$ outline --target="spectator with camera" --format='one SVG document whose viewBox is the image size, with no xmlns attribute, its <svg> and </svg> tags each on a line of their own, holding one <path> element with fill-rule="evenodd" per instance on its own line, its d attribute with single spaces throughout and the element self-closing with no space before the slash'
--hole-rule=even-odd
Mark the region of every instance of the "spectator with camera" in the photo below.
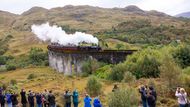
<svg viewBox="0 0 190 107">
<path fill-rule="evenodd" d="M 184 88 L 182 88 L 178 87 L 176 91 L 175 96 L 179 98 L 178 99 L 179 107 L 190 107 L 188 106 L 189 104 L 188 103 L 187 94 Z"/>
</svg>

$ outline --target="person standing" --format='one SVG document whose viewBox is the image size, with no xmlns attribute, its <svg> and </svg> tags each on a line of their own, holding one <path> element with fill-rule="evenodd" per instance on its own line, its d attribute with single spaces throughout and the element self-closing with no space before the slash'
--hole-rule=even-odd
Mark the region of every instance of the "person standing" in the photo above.
<svg viewBox="0 0 190 107">
<path fill-rule="evenodd" d="M 0 101 L 1 107 L 5 107 L 5 96 L 2 91 L 1 93 L 0 91 Z"/>
<path fill-rule="evenodd" d="M 78 99 L 79 95 L 77 90 L 74 90 L 73 93 L 73 103 L 74 107 L 78 107 L 79 100 Z"/>
<path fill-rule="evenodd" d="M 49 93 L 47 89 L 45 89 L 43 95 L 43 101 L 44 107 L 48 107 L 49 105 L 48 99 Z"/>
<path fill-rule="evenodd" d="M 65 107 L 71 107 L 71 96 L 72 96 L 69 91 L 68 89 L 67 92 L 66 90 L 64 95 L 65 103 Z"/>
<path fill-rule="evenodd" d="M 151 90 L 149 93 L 148 91 L 147 98 L 148 107 L 155 107 L 156 105 L 156 99 L 152 93 Z"/>
<path fill-rule="evenodd" d="M 38 93 L 36 93 L 36 99 L 37 107 L 42 107 L 42 95 Z"/>
<path fill-rule="evenodd" d="M 151 93 L 155 98 L 155 102 L 157 99 L 157 94 L 155 88 L 152 86 L 150 86 L 149 89 Z"/>
<path fill-rule="evenodd" d="M 21 99 L 22 107 L 27 107 L 27 102 L 26 93 L 24 89 L 21 89 L 20 96 L 21 94 Z"/>
<path fill-rule="evenodd" d="M 147 97 L 147 92 L 145 88 L 145 86 L 141 86 L 139 89 L 139 93 L 141 94 L 141 98 L 143 106 L 143 107 L 147 107 L 147 102 L 146 95 Z"/>
<path fill-rule="evenodd" d="M 30 89 L 29 92 L 28 97 L 29 107 L 34 107 L 34 95 L 32 91 Z"/>
<path fill-rule="evenodd" d="M 48 97 L 49 107 L 56 107 L 55 97 L 50 89 Z"/>
<path fill-rule="evenodd" d="M 180 88 L 178 87 L 176 91 L 175 96 L 179 98 L 178 99 L 179 107 L 186 107 L 187 99 L 187 94 L 184 89 L 185 88 Z"/>
<path fill-rule="evenodd" d="M 94 107 L 102 107 L 102 105 L 99 99 L 100 98 L 95 98 L 93 103 Z"/>
<path fill-rule="evenodd" d="M 91 103 L 92 99 L 90 98 L 88 94 L 86 94 L 84 100 L 84 107 L 91 107 Z"/>
<path fill-rule="evenodd" d="M 11 98 L 12 94 L 9 93 L 11 92 L 6 92 L 6 100 L 8 107 L 12 107 L 12 103 Z"/>
<path fill-rule="evenodd" d="M 14 92 L 11 96 L 12 107 L 17 107 L 18 103 L 18 98 L 17 100 L 18 95 L 15 93 Z"/>
</svg>

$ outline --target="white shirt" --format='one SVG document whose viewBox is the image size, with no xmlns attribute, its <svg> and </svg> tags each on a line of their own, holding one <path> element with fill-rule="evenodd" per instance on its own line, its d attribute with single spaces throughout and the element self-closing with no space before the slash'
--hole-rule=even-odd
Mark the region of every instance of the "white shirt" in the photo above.
<svg viewBox="0 0 190 107">
<path fill-rule="evenodd" d="M 186 104 L 187 100 L 187 93 L 181 94 L 183 93 L 178 93 L 178 91 L 176 91 L 175 96 L 178 97 L 178 103 L 181 104 Z"/>
</svg>

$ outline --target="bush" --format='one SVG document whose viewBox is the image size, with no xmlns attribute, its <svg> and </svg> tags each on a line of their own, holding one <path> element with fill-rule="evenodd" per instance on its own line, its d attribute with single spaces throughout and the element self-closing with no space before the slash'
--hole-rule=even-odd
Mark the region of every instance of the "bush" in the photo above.
<svg viewBox="0 0 190 107">
<path fill-rule="evenodd" d="M 29 80 L 33 79 L 37 77 L 37 75 L 36 75 L 32 73 L 33 74 L 29 74 L 27 78 Z"/>
<path fill-rule="evenodd" d="M 0 65 L 5 65 L 6 63 L 6 58 L 4 56 L 0 56 Z"/>
<path fill-rule="evenodd" d="M 48 59 L 48 55 L 47 52 L 42 52 L 44 51 L 40 48 L 31 48 L 30 52 L 29 53 L 29 60 L 30 64 L 32 64 L 38 66 L 42 65 L 43 66 L 48 65 L 46 63 Z"/>
<path fill-rule="evenodd" d="M 90 59 L 87 61 L 83 62 L 82 66 L 81 70 L 82 69 L 83 74 L 81 75 L 85 76 L 89 76 L 87 75 L 91 74 L 96 71 L 99 67 L 99 63 L 95 60 L 90 60 Z"/>
<path fill-rule="evenodd" d="M 125 65 L 123 64 L 119 64 L 115 65 L 112 69 L 112 70 L 108 75 L 108 79 L 111 80 L 115 81 L 119 81 L 123 80 L 124 76 L 124 74 L 127 70 Z"/>
<path fill-rule="evenodd" d="M 0 72 L 3 72 L 7 70 L 5 66 L 1 66 L 0 68 Z"/>
<path fill-rule="evenodd" d="M 12 85 L 16 85 L 17 84 L 17 80 L 13 79 L 11 80 L 10 81 L 11 86 Z"/>
<path fill-rule="evenodd" d="M 136 76 L 137 79 L 144 77 L 147 78 L 153 77 L 154 78 L 159 77 L 160 73 L 159 67 L 160 65 L 160 60 L 162 56 L 161 57 L 161 52 L 157 51 L 159 50 L 151 49 L 148 48 L 142 51 L 140 51 L 128 57 L 128 58 L 125 63 L 125 65 L 127 69 L 127 71 L 131 72 L 132 74 Z"/>
<path fill-rule="evenodd" d="M 189 45 L 185 45 L 183 46 L 179 46 L 179 48 L 174 52 L 173 56 L 177 63 L 178 63 L 182 66 L 180 67 L 186 68 L 184 67 L 190 66 L 190 46 Z"/>
<path fill-rule="evenodd" d="M 104 66 L 100 68 L 99 68 L 95 71 L 95 75 L 99 78 L 106 79 L 108 78 L 108 75 L 111 71 L 111 66 L 109 65 L 105 65 L 107 66 Z"/>
<path fill-rule="evenodd" d="M 166 83 L 169 88 L 172 89 L 173 89 L 182 84 L 180 78 L 181 73 L 182 73 L 180 68 L 178 66 L 174 61 L 173 59 L 168 56 L 166 56 L 163 61 L 162 64 L 159 69 L 160 69 L 161 73 L 161 78 L 163 79 L 164 83 Z"/>
<path fill-rule="evenodd" d="M 130 72 L 125 72 L 123 80 L 122 79 L 123 82 L 132 83 L 136 81 L 136 77 Z"/>
<path fill-rule="evenodd" d="M 92 77 L 89 78 L 86 86 L 87 91 L 90 95 L 94 96 L 98 96 L 101 92 L 102 85 L 101 84 L 96 78 L 92 76 Z"/>
<path fill-rule="evenodd" d="M 136 89 L 122 89 L 120 90 L 119 90 L 115 92 L 110 94 L 108 98 L 108 106 L 111 107 L 137 107 L 138 105 L 139 100 L 138 99 L 138 95 L 136 91 L 134 90 Z"/>
<path fill-rule="evenodd" d="M 7 64 L 6 67 L 7 71 L 14 70 L 16 70 L 16 66 L 12 64 Z"/>
</svg>

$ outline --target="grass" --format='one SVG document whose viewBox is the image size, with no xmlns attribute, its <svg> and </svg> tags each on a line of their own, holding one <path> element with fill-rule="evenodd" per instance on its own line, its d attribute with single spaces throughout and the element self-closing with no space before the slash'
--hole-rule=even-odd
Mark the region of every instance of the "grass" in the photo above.
<svg viewBox="0 0 190 107">
<path fill-rule="evenodd" d="M 12 80 L 16 80 L 17 82 L 18 90 L 14 90 L 18 93 L 19 93 L 21 88 L 23 88 L 27 90 L 25 91 L 32 90 L 35 92 L 42 92 L 45 90 L 43 89 L 53 90 L 53 92 L 57 95 L 56 98 L 57 101 L 60 106 L 62 103 L 61 96 L 64 92 L 66 89 L 70 89 L 72 92 L 75 88 L 76 89 L 79 91 L 80 95 L 80 100 L 81 102 L 79 107 L 81 107 L 83 104 L 83 99 L 86 92 L 85 89 L 88 78 L 76 77 L 77 76 L 67 77 L 65 76 L 61 73 L 56 72 L 50 68 L 48 67 L 35 67 L 37 68 L 32 68 L 18 69 L 14 71 L 4 72 L 0 73 L 0 80 L 2 83 L 6 83 L 11 81 Z M 113 85 L 114 84 L 106 81 L 102 81 L 103 87 L 103 93 L 100 97 L 103 102 L 106 103 L 106 95 L 111 92 Z M 32 74 L 36 75 L 36 77 L 32 79 L 27 79 L 30 74 Z"/>
</svg>

